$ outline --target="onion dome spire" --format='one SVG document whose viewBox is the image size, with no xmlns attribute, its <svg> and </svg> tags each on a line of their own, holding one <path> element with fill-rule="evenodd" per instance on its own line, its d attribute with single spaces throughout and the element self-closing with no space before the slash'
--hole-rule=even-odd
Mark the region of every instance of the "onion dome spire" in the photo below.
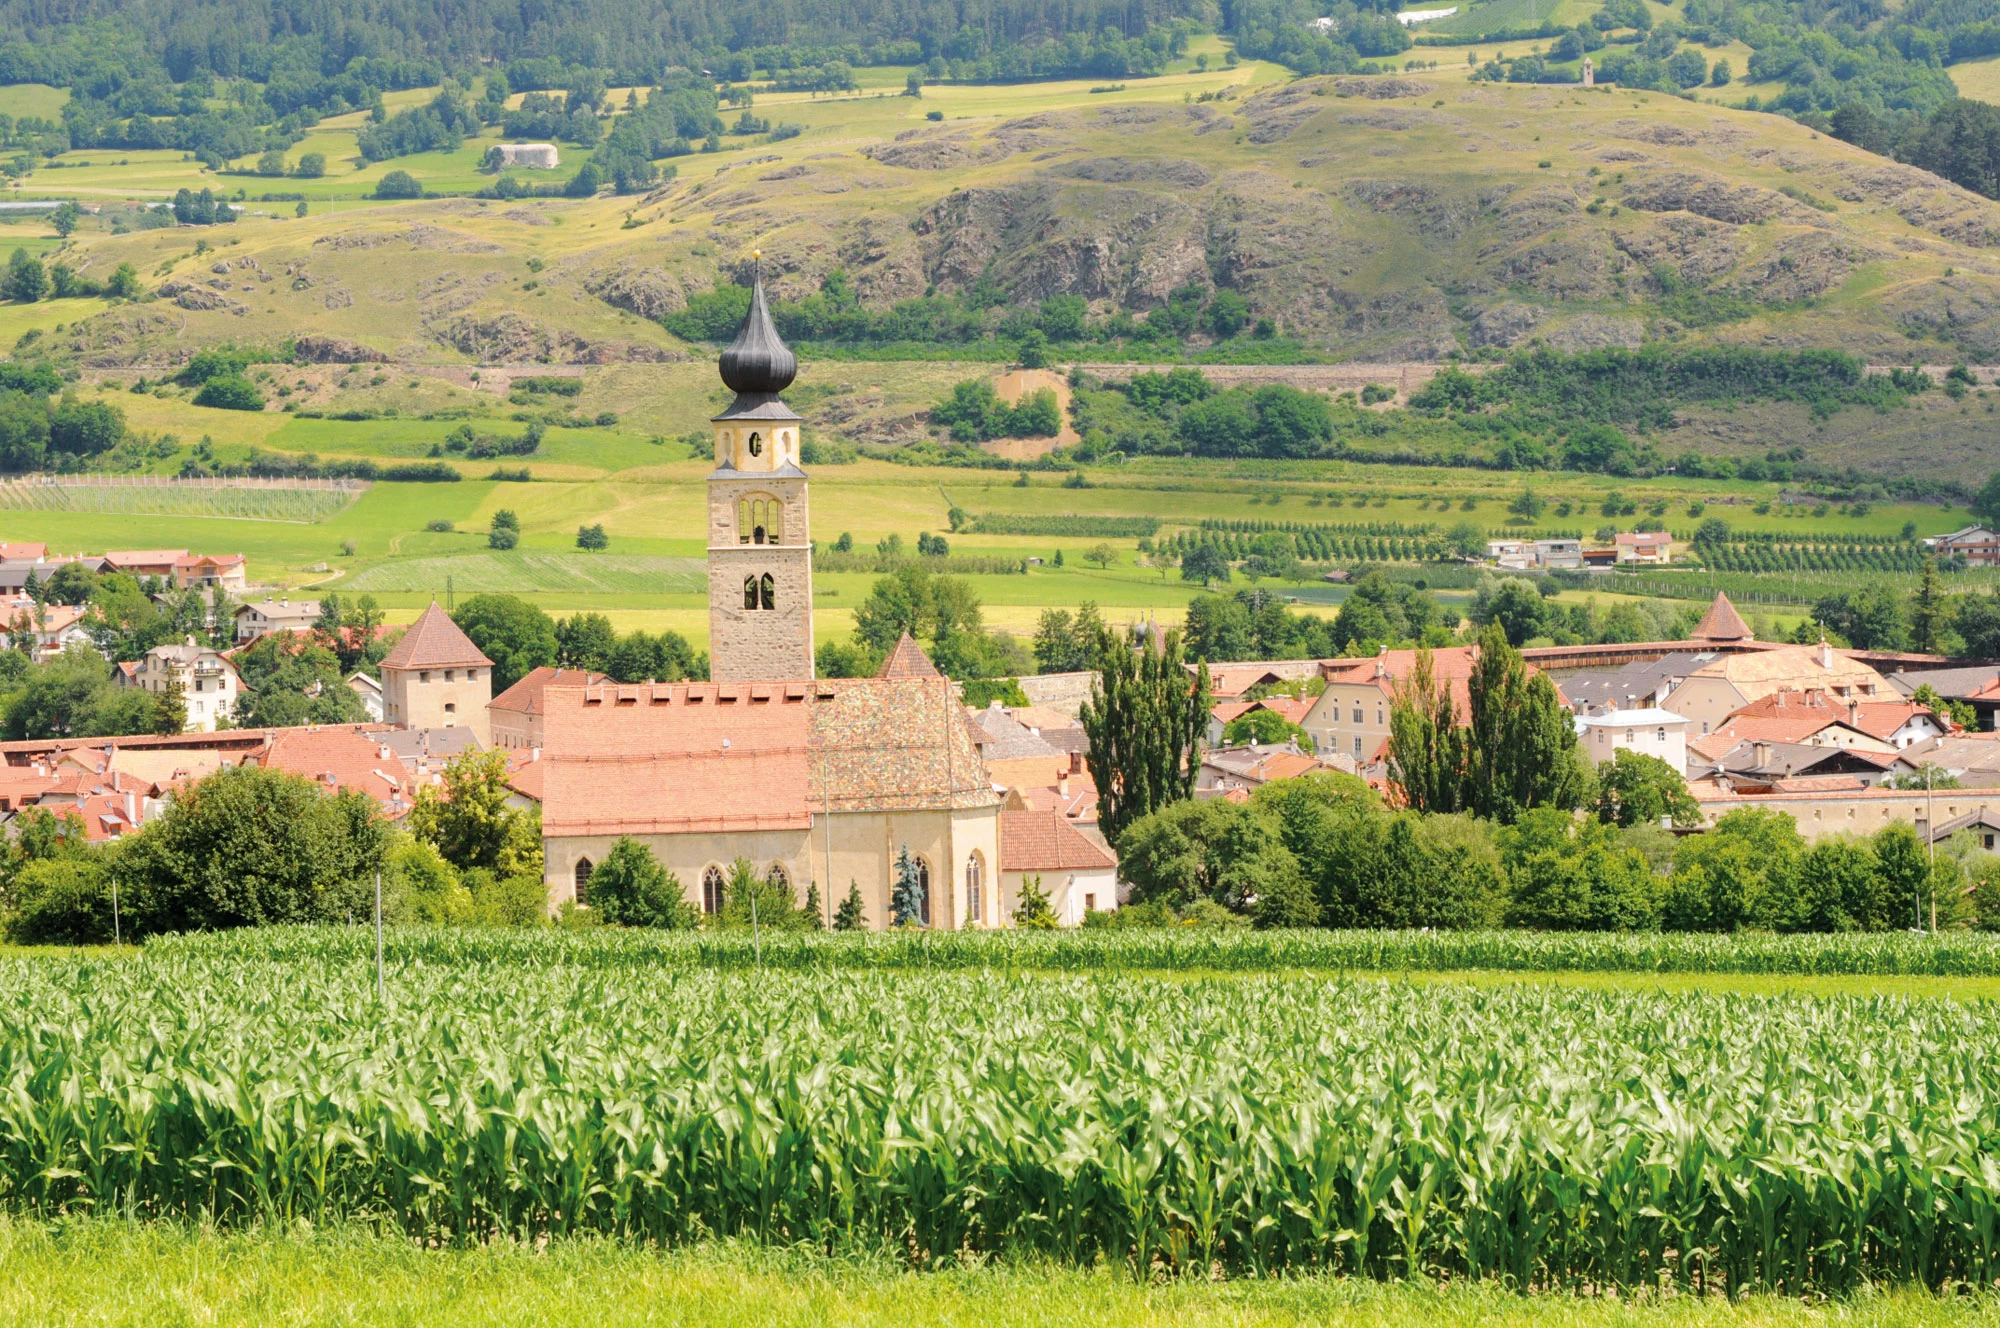
<svg viewBox="0 0 2000 1328">
<path fill-rule="evenodd" d="M 725 385 L 742 396 L 776 395 L 792 383 L 797 373 L 797 359 L 778 334 L 768 311 L 761 276 L 761 251 L 753 251 L 754 271 L 750 307 L 736 337 L 719 358 L 720 375 Z"/>
</svg>

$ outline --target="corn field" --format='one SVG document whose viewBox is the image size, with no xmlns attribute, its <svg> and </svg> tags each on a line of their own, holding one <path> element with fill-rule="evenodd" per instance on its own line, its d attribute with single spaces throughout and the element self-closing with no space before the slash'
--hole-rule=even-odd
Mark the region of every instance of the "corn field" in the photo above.
<svg viewBox="0 0 2000 1328">
<path fill-rule="evenodd" d="M 1521 1288 L 1585 1290 L 1664 1284 L 1705 1291 L 1834 1291 L 1872 1282 L 1992 1285 L 2000 1273 L 1999 1008 L 1980 1002 L 1727 996 L 1285 978 L 1012 977 L 998 972 L 728 971 L 615 937 L 398 938 L 386 1006 L 377 1003 L 361 936 L 288 933 L 151 946 L 129 961 L 35 957 L 0 961 L 0 1203 L 36 1213 L 98 1211 L 231 1221 L 368 1219 L 437 1242 L 585 1231 L 668 1245 L 723 1234 L 832 1249 L 889 1246 L 920 1268 L 1009 1251 L 1165 1273 L 1259 1275 L 1298 1270 L 1504 1279 Z M 593 951 L 655 961 L 592 965 Z"/>
<path fill-rule="evenodd" d="M 308 524 L 321 522 L 339 513 L 359 496 L 365 485 L 337 486 L 323 483 L 285 484 L 147 478 L 143 480 L 91 477 L 62 479 L 35 478 L 0 483 L 0 511 L 56 511 L 111 515 L 202 516 Z"/>
<path fill-rule="evenodd" d="M 1288 970 L 1396 972 L 1506 971 L 2000 977 L 2000 933 L 1948 932 L 1936 937 L 1900 932 L 1831 934 L 1366 930 L 1257 931 L 1196 928 L 833 933 L 770 933 L 754 939 L 748 931 L 522 932 L 409 928 L 390 933 L 387 952 L 391 962 L 448 966 L 505 965 L 648 971 L 669 968 L 898 971 L 1009 970 L 1082 974 L 1127 972 L 1260 973 Z M 372 962 L 372 936 L 336 929 L 279 927 L 225 936 L 157 937 L 148 943 L 148 955 L 228 956 L 248 963 Z"/>
</svg>

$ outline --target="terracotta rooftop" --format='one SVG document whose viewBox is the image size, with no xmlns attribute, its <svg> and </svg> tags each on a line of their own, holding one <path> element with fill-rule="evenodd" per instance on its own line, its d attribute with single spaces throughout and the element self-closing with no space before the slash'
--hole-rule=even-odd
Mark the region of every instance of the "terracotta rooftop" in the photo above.
<svg viewBox="0 0 2000 1328">
<path fill-rule="evenodd" d="M 398 670 L 491 666 L 493 662 L 485 656 L 437 604 L 434 600 L 407 630 L 399 642 L 381 662 L 381 668 Z"/>
<path fill-rule="evenodd" d="M 45 558 L 47 554 L 47 544 L 42 542 L 16 542 L 0 541 L 0 561 L 37 560 Z"/>
<path fill-rule="evenodd" d="M 942 675 L 906 630 L 901 636 L 875 675 L 876 679 L 938 678 Z"/>
<path fill-rule="evenodd" d="M 1693 640 L 1731 642 L 1754 640 L 1754 635 L 1726 595 L 1719 592 L 1693 633 Z"/>
<path fill-rule="evenodd" d="M 1061 812 L 1053 810 L 1010 810 L 1000 812 L 1000 863 L 1002 871 L 1050 872 L 1059 871 L 1102 871 L 1116 868 L 1117 858 L 1076 829 Z"/>
<path fill-rule="evenodd" d="M 670 834 L 807 828 L 815 812 L 983 807 L 999 802 L 949 680 L 935 677 L 724 684 L 704 683 L 546 687 L 542 784 L 545 830 L 552 835 Z"/>
<path fill-rule="evenodd" d="M 606 675 L 583 670 L 538 666 L 489 703 L 488 709 L 538 714 L 544 707 L 543 693 L 548 686 L 593 686 L 607 682 Z"/>
</svg>

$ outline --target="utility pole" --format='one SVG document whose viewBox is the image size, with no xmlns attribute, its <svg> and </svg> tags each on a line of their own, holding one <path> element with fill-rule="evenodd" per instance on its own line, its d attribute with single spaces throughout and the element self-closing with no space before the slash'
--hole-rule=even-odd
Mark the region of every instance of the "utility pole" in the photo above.
<svg viewBox="0 0 2000 1328">
<path fill-rule="evenodd" d="M 1926 818 L 1927 862 L 1931 900 L 1930 909 L 1930 932 L 1934 937 L 1937 931 L 1935 861 L 1935 830 L 1933 792 L 1932 786 L 1934 766 L 1928 762 L 1924 766 L 1926 781 Z M 1918 923 L 1922 927 L 1921 897 L 1920 899 Z"/>
<path fill-rule="evenodd" d="M 375 870 L 375 958 L 378 1004 L 384 1002 L 383 949 L 382 898 L 382 882 L 380 866 Z"/>
</svg>

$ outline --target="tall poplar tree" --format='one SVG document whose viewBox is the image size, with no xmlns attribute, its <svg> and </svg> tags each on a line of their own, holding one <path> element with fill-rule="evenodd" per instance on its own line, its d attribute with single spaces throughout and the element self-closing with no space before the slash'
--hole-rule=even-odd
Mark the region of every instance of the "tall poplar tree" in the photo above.
<svg viewBox="0 0 2000 1328">
<path fill-rule="evenodd" d="M 1552 682 L 1542 673 L 1529 674 L 1525 661 L 1497 624 L 1491 624 L 1480 634 L 1478 659 L 1468 680 L 1470 712 L 1464 805 L 1476 815 L 1511 824 L 1521 812 L 1537 806 L 1577 807 L 1590 791 L 1572 720 Z"/>
<path fill-rule="evenodd" d="M 1449 685 L 1436 678 L 1434 655 L 1429 649 L 1418 649 L 1411 671 L 1397 686 L 1392 705 L 1389 753 L 1390 781 L 1400 790 L 1405 805 L 1420 812 L 1449 813 L 1463 809 L 1466 730 L 1459 725 Z"/>
<path fill-rule="evenodd" d="M 1192 796 L 1211 704 L 1207 667 L 1187 668 L 1179 630 L 1168 630 L 1158 647 L 1132 647 L 1110 629 L 1102 629 L 1097 638 L 1097 677 L 1079 715 L 1088 740 L 1087 762 L 1098 792 L 1100 829 L 1113 844 L 1127 825 L 1169 804 Z"/>
</svg>

